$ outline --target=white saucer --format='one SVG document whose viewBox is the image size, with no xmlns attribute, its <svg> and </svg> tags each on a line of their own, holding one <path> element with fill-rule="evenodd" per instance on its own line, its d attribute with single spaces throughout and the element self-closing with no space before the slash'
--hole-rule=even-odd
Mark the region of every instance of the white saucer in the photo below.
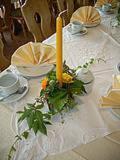
<svg viewBox="0 0 120 160">
<path fill-rule="evenodd" d="M 5 104 L 15 102 L 19 100 L 25 96 L 28 91 L 29 86 L 28 88 L 28 82 L 25 78 L 21 77 L 19 77 L 20 85 L 22 87 L 26 86 L 26 90 L 21 94 L 14 94 L 8 97 L 1 101 L 0 102 L 1 103 Z"/>
<path fill-rule="evenodd" d="M 39 65 L 24 67 L 16 67 L 18 71 L 20 74 L 21 75 L 25 77 L 36 77 L 44 75 L 51 71 L 54 67 L 53 64 L 42 64 L 44 65 Z"/>
<path fill-rule="evenodd" d="M 77 33 L 73 33 L 72 30 L 71 26 L 68 26 L 67 29 L 67 31 L 73 35 L 79 36 L 80 34 L 80 36 L 83 35 L 87 34 L 88 31 L 87 28 L 83 27 L 83 31 L 81 31 Z"/>
<path fill-rule="evenodd" d="M 114 14 L 115 10 L 113 9 L 108 10 L 110 11 L 103 11 L 102 8 L 99 8 L 98 11 L 103 14 L 107 15 Z"/>
</svg>

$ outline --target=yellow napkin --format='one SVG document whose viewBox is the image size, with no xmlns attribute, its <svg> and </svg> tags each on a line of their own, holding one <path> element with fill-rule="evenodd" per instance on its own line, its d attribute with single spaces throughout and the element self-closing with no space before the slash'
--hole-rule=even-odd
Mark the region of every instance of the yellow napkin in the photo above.
<svg viewBox="0 0 120 160">
<path fill-rule="evenodd" d="M 74 12 L 72 16 L 70 21 L 73 22 L 74 21 L 78 21 L 84 24 L 99 24 L 101 21 L 100 14 L 99 13 L 94 7 L 90 6 L 83 6 L 85 7 L 81 7 Z"/>
<path fill-rule="evenodd" d="M 113 82 L 112 86 L 109 90 L 106 96 L 102 96 L 100 100 L 100 103 L 102 107 L 118 108 L 120 108 L 120 75 L 114 75 L 113 78 Z"/>
<path fill-rule="evenodd" d="M 112 5 L 112 9 L 113 8 L 117 7 L 117 0 L 97 0 L 97 1 L 95 5 L 96 8 L 102 7 L 102 5 L 104 5 L 106 3 L 110 3 Z"/>
<path fill-rule="evenodd" d="M 11 60 L 11 64 L 17 66 L 26 66 L 39 65 L 44 63 L 53 64 L 56 62 L 56 52 L 54 48 L 54 47 L 41 43 L 36 43 L 30 42 L 18 48 L 14 53 Z"/>
</svg>

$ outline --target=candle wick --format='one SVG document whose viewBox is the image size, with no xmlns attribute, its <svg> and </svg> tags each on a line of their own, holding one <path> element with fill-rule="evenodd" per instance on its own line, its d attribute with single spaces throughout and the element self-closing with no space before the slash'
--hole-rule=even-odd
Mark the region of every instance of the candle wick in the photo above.
<svg viewBox="0 0 120 160">
<path fill-rule="evenodd" d="M 68 11 L 67 9 L 63 11 L 58 14 L 59 17 L 61 17 L 61 15 Z"/>
</svg>

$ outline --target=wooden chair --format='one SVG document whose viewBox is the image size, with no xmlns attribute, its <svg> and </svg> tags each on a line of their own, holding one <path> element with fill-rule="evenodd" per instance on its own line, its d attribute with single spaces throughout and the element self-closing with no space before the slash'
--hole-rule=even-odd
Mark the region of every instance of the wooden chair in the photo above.
<svg viewBox="0 0 120 160">
<path fill-rule="evenodd" d="M 83 7 L 83 1 L 85 0 L 74 0 L 74 8 L 75 10 L 81 7 L 82 5 Z"/>
<path fill-rule="evenodd" d="M 26 24 L 22 15 L 21 11 L 20 7 L 21 9 L 21 7 L 24 2 L 24 0 L 18 0 L 19 4 L 19 8 L 14 8 L 14 4 L 10 4 L 11 0 L 9 0 L 10 2 L 9 1 L 9 6 L 11 9 L 10 17 L 11 21 L 11 26 L 14 26 L 14 21 L 16 21 L 20 23 L 22 28 L 25 39 L 27 38 L 26 28 Z M 14 0 L 13 1 L 14 3 Z"/>
<path fill-rule="evenodd" d="M 39 1 L 31 0 L 26 0 L 25 4 L 21 7 L 21 10 L 24 18 L 26 22 L 27 26 L 29 30 L 33 35 L 36 42 L 41 41 L 47 38 L 54 33 L 54 24 L 50 22 L 54 22 L 52 20 L 52 18 L 49 7 L 47 0 L 37 0 Z"/>
<path fill-rule="evenodd" d="M 62 11 L 67 9 L 67 11 L 64 15 L 63 13 L 64 25 L 65 25 L 69 23 L 70 21 L 70 19 L 74 11 L 74 0 L 57 0 L 59 12 L 63 12 Z"/>
<path fill-rule="evenodd" d="M 0 72 L 6 68 L 10 65 L 9 61 L 7 60 L 3 54 L 3 44 L 1 38 L 0 41 Z"/>
<path fill-rule="evenodd" d="M 4 32 L 9 31 L 11 36 L 11 39 L 13 39 L 13 33 L 12 33 L 11 27 L 10 27 L 10 23 L 9 22 L 10 22 L 9 19 L 7 19 L 8 17 L 7 17 L 8 14 L 6 13 L 6 11 L 5 11 L 5 7 L 2 5 L 0 6 L 0 9 L 1 9 L 1 13 L 2 14 L 0 18 L 0 33 L 1 33 L 1 35 L 4 42 L 6 42 L 5 37 L 4 37 Z M 9 21 L 9 22 L 8 22 Z"/>
<path fill-rule="evenodd" d="M 10 2 L 13 0 L 2 0 L 1 4 L 2 4 L 3 7 L 4 5 L 5 11 L 4 19 L 6 26 L 9 26 L 9 29 L 11 33 L 15 32 L 13 31 L 14 29 L 12 28 L 18 29 L 16 28 L 15 27 L 14 22 L 17 22 L 15 21 L 19 22 L 20 25 L 21 23 L 21 27 L 23 31 L 25 39 L 27 37 L 26 34 L 26 25 L 24 19 L 22 15 L 21 10 L 20 8 L 15 9 L 14 6 L 14 4 Z M 19 6 L 23 5 L 21 3 L 22 3 L 20 0 L 20 5 Z"/>
<path fill-rule="evenodd" d="M 83 0 L 83 6 L 87 6 L 90 5 L 90 0 Z"/>
</svg>

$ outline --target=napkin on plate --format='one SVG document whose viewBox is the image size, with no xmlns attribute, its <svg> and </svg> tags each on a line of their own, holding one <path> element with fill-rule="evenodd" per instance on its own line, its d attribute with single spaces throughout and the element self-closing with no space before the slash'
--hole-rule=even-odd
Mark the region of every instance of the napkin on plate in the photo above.
<svg viewBox="0 0 120 160">
<path fill-rule="evenodd" d="M 90 6 L 83 6 L 85 7 L 81 7 L 74 12 L 72 16 L 70 21 L 73 22 L 74 21 L 78 21 L 83 24 L 86 25 L 99 24 L 101 21 L 100 14 L 99 13 L 94 7 Z"/>
<path fill-rule="evenodd" d="M 97 0 L 96 4 L 95 5 L 96 9 L 97 8 L 103 7 L 101 6 L 104 5 L 106 3 L 110 3 L 112 5 L 112 9 L 113 8 L 117 7 L 117 0 Z"/>
<path fill-rule="evenodd" d="M 56 52 L 54 48 L 53 46 L 52 48 L 52 46 L 41 43 L 36 43 L 30 42 L 20 47 L 16 50 L 12 56 L 11 63 L 12 65 L 19 66 L 25 66 L 40 65 L 45 63 L 50 64 L 54 64 L 56 61 Z"/>
<path fill-rule="evenodd" d="M 120 75 L 114 75 L 113 78 L 113 82 L 112 86 L 108 91 L 108 92 L 106 96 L 102 96 L 100 100 L 100 103 L 102 107 L 118 108 L 120 108 Z"/>
</svg>

